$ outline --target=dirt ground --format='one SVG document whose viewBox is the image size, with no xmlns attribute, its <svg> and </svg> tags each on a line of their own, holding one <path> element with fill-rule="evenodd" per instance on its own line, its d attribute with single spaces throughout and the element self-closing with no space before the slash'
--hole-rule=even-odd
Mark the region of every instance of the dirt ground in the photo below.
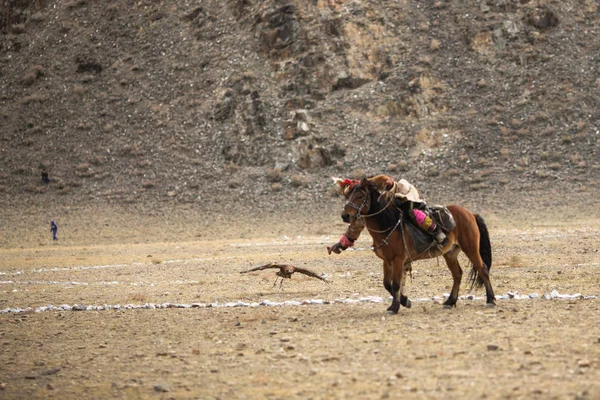
<svg viewBox="0 0 600 400">
<path fill-rule="evenodd" d="M 145 242 L 144 235 L 131 235 L 128 244 L 77 241 L 41 242 L 35 237 L 29 247 L 0 249 L 0 308 L 71 305 L 210 304 L 214 307 L 0 313 L 0 399 L 73 398 L 328 399 L 332 398 L 499 399 L 600 399 L 600 299 L 543 299 L 546 293 L 600 296 L 599 220 L 534 225 L 488 216 L 494 256 L 491 277 L 497 296 L 516 292 L 539 299 L 498 299 L 496 308 L 488 309 L 482 300 L 460 299 L 457 308 L 444 310 L 438 299 L 450 290 L 451 276 L 441 259 L 415 262 L 413 282 L 406 285 L 414 306 L 394 316 L 385 315 L 388 297 L 381 283 L 382 273 L 379 260 L 371 253 L 369 236 L 362 236 L 355 249 L 329 257 L 324 247 L 335 242 L 342 231 L 341 223 L 296 227 L 284 224 L 268 232 L 260 229 L 247 237 Z M 281 288 L 273 286 L 275 270 L 238 274 L 242 270 L 273 261 L 302 266 L 327 275 L 329 284 L 297 274 Z M 285 306 L 243 306 L 244 304 L 289 301 Z M 323 300 L 323 304 L 296 304 L 305 300 Z M 470 294 L 465 278 L 460 295 Z M 218 307 L 236 301 L 240 307 Z M 473 291 L 474 296 L 483 296 L 483 289 Z M 317 233 L 297 236 L 297 231 Z"/>
</svg>

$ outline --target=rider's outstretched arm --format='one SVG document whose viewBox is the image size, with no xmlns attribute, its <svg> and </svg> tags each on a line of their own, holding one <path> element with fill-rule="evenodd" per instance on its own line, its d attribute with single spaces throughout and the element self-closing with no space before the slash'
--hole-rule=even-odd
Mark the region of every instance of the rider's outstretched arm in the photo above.
<svg viewBox="0 0 600 400">
<path fill-rule="evenodd" d="M 332 246 L 327 248 L 329 255 L 333 252 L 337 254 L 346 249 L 353 246 L 355 241 L 357 240 L 364 229 L 365 225 L 362 218 L 358 218 L 351 222 L 348 226 L 345 233 L 341 236 L 338 242 Z"/>
</svg>

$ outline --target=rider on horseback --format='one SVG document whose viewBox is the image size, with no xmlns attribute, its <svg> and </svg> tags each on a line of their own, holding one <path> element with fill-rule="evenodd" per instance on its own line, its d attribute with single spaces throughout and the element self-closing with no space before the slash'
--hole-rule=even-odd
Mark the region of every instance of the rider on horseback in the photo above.
<svg viewBox="0 0 600 400">
<path fill-rule="evenodd" d="M 438 245 L 442 245 L 446 239 L 446 235 L 440 226 L 435 223 L 427 213 L 427 206 L 425 202 L 421 197 L 418 191 L 414 186 L 404 179 L 397 181 L 390 177 L 382 174 L 367 179 L 376 185 L 379 191 L 391 201 L 394 200 L 395 204 L 399 208 L 407 215 L 422 229 L 428 233 L 433 235 Z M 350 223 L 346 231 L 335 245 L 328 249 L 329 253 L 334 252 L 338 254 L 349 247 L 353 246 L 365 226 L 362 218 L 358 218 L 352 221 L 344 221 Z M 353 188 L 359 181 L 351 180 L 347 179 L 333 178 L 339 188 L 340 194 L 344 196 L 348 195 Z"/>
</svg>

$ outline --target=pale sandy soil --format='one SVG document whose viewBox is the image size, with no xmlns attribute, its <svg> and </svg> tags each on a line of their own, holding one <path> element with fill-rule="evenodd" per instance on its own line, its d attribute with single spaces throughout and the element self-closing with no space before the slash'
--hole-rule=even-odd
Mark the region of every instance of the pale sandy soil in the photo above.
<svg viewBox="0 0 600 400">
<path fill-rule="evenodd" d="M 32 240 L 29 246 L 0 249 L 0 308 L 69 304 L 102 305 L 158 303 L 204 303 L 323 300 L 333 304 L 268 307 L 257 307 L 34 312 L 0 315 L 0 397 L 8 399 L 37 398 L 273 398 L 323 399 L 340 398 L 377 399 L 381 398 L 452 399 L 488 398 L 591 399 L 600 398 L 600 298 L 585 300 L 498 300 L 497 308 L 487 309 L 483 301 L 460 300 L 456 309 L 445 310 L 436 301 L 416 301 L 412 309 L 402 309 L 397 317 L 384 314 L 387 303 L 336 304 L 335 299 L 358 299 L 371 296 L 386 298 L 379 260 L 370 252 L 368 235 L 361 237 L 356 250 L 329 257 L 324 247 L 336 241 L 344 226 L 333 220 L 319 224 L 288 221 L 277 226 L 241 227 L 257 235 L 221 235 L 216 227 L 212 237 L 146 241 L 146 232 L 134 231 L 129 242 L 115 243 L 88 240 L 48 242 L 46 237 Z M 548 223 L 534 225 L 504 220 L 491 214 L 488 219 L 495 260 L 491 275 L 496 294 L 518 293 L 600 295 L 599 220 Z M 452 279 L 442 259 L 415 262 L 414 280 L 407 286 L 410 299 L 433 298 L 449 291 Z M 297 274 L 281 288 L 273 288 L 274 270 L 243 274 L 237 272 L 271 261 L 306 267 L 328 276 L 329 284 Z M 471 294 L 465 280 L 460 294 Z M 482 297 L 482 288 L 472 293 Z"/>
</svg>

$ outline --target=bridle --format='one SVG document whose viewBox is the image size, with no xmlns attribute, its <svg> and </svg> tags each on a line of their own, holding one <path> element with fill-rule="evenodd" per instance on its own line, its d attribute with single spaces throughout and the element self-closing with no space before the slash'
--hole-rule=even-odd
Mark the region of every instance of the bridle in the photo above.
<svg viewBox="0 0 600 400">
<path fill-rule="evenodd" d="M 356 218 L 363 218 L 363 219 L 375 216 L 381 213 L 387 209 L 391 205 L 394 200 L 394 197 L 391 197 L 389 201 L 385 207 L 374 213 L 370 214 L 366 214 L 362 215 L 361 210 L 366 206 L 368 211 L 371 205 L 371 200 L 368 191 L 362 203 L 358 206 L 353 202 L 349 200 L 345 203 L 344 208 L 348 206 L 356 210 L 357 210 Z M 349 195 L 352 195 L 358 187 L 352 189 Z"/>
<path fill-rule="evenodd" d="M 345 203 L 344 208 L 348 206 L 356 210 L 357 211 L 356 218 L 367 217 L 369 216 L 367 215 L 361 215 L 361 209 L 366 206 L 367 206 L 367 211 L 370 207 L 370 197 L 367 192 L 362 203 L 358 207 L 353 201 L 349 200 Z M 356 191 L 358 187 L 354 187 L 350 193 L 351 196 L 355 191 Z"/>
</svg>

